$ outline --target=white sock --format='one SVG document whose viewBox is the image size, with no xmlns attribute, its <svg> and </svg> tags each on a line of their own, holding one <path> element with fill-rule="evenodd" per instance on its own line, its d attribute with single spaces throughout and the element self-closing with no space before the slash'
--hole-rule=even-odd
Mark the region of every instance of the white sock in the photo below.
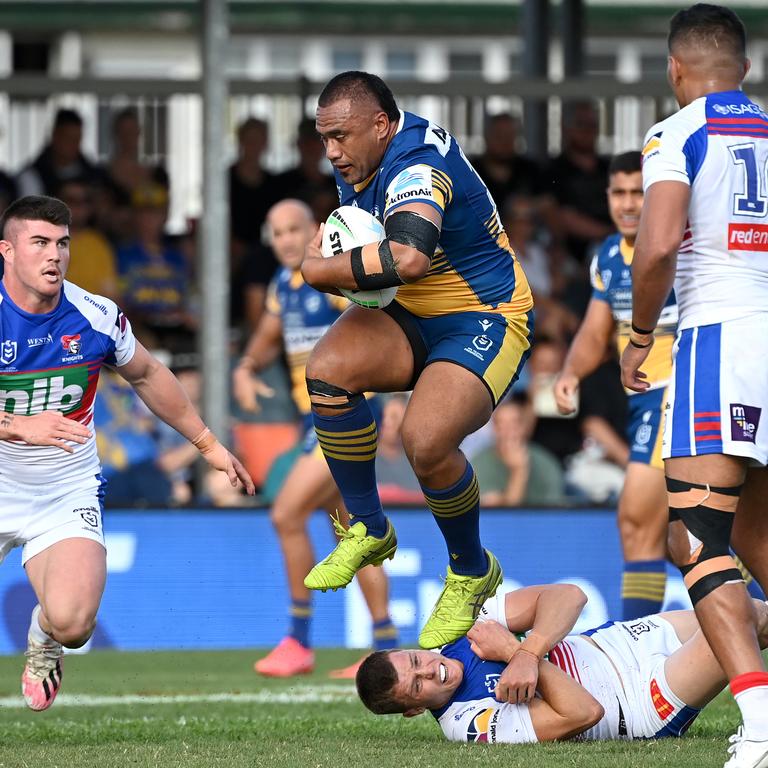
<svg viewBox="0 0 768 768">
<path fill-rule="evenodd" d="M 36 642 L 46 644 L 48 643 L 57 642 L 45 632 L 41 627 L 39 622 L 39 618 L 41 611 L 41 606 L 38 604 L 33 610 L 31 617 L 31 621 L 29 630 L 29 634 Z"/>
<path fill-rule="evenodd" d="M 764 741 L 768 740 L 768 686 L 758 685 L 747 689 L 734 696 L 742 714 L 744 729 L 744 736 L 749 740 Z"/>
</svg>

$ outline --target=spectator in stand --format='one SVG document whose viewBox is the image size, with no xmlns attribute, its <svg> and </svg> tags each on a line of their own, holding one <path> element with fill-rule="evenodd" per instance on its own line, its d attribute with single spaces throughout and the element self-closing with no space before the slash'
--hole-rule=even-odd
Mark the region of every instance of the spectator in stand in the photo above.
<svg viewBox="0 0 768 768">
<path fill-rule="evenodd" d="M 169 188 L 169 179 L 164 167 L 144 164 L 140 158 L 140 147 L 141 127 L 137 110 L 133 107 L 125 107 L 114 116 L 112 126 L 112 151 L 110 159 L 104 170 L 112 183 L 130 195 L 138 188 L 156 184 Z"/>
<path fill-rule="evenodd" d="M 605 192 L 608 182 L 608 159 L 598 156 L 596 148 L 599 126 L 596 106 L 590 101 L 567 102 L 563 111 L 562 134 L 562 153 L 551 161 L 548 171 L 551 192 L 554 196 L 559 207 L 558 215 L 552 220 L 559 224 L 561 235 L 569 252 L 581 263 L 586 263 L 591 255 L 590 246 L 604 239 L 612 232 L 613 226 L 609 215 Z"/>
<path fill-rule="evenodd" d="M 102 474 L 107 481 L 106 504 L 113 507 L 125 506 L 130 507 L 165 506 L 171 501 L 171 485 L 166 474 L 158 464 L 159 452 L 155 436 L 156 418 L 125 380 L 109 368 L 104 368 L 99 379 L 98 395 L 95 399 L 94 416 L 98 452 L 102 465 Z"/>
<path fill-rule="evenodd" d="M 472 159 L 472 163 L 487 187 L 499 211 L 503 210 L 508 196 L 520 194 L 536 198 L 545 191 L 542 170 L 535 161 L 518 153 L 520 126 L 520 120 L 509 113 L 501 113 L 487 117 L 484 129 L 485 150 L 483 154 Z"/>
<path fill-rule="evenodd" d="M 177 246 L 165 237 L 164 230 L 167 217 L 168 194 L 164 187 L 156 185 L 137 189 L 133 194 L 136 238 L 131 244 L 120 248 L 117 254 L 121 288 L 126 310 L 130 311 L 136 335 L 146 346 L 165 349 L 172 353 L 193 351 L 196 325 L 188 307 L 192 280 L 186 256 Z"/>
<path fill-rule="evenodd" d="M 543 447 L 529 441 L 536 419 L 527 395 L 521 392 L 510 395 L 498 405 L 491 418 L 494 434 L 494 443 L 475 456 L 473 460 L 480 486 L 483 490 L 480 497 L 481 504 L 485 506 L 548 505 L 562 504 L 564 500 L 564 483 L 563 470 L 556 456 Z"/>
<path fill-rule="evenodd" d="M 296 144 L 299 158 L 297 165 L 278 175 L 276 179 L 276 187 L 281 198 L 296 198 L 305 202 L 310 206 L 317 221 L 324 222 L 328 216 L 338 205 L 338 195 L 336 184 L 330 171 L 321 139 L 315 128 L 315 119 L 305 118 L 298 124 Z"/>
<path fill-rule="evenodd" d="M 537 330 L 547 335 L 563 339 L 575 333 L 579 323 L 578 316 L 557 298 L 565 291 L 565 276 L 576 271 L 576 267 L 571 265 L 568 257 L 563 258 L 560 252 L 550 250 L 544 243 L 546 238 L 541 236 L 535 200 L 530 195 L 515 195 L 508 197 L 503 209 L 502 221 L 510 243 L 527 277 L 535 301 Z"/>
<path fill-rule="evenodd" d="M 529 392 L 537 420 L 531 440 L 546 448 L 563 462 L 588 447 L 587 456 L 597 456 L 616 466 L 622 474 L 628 460 L 629 448 L 624 438 L 626 422 L 626 395 L 617 380 L 616 361 L 608 359 L 590 376 L 585 378 L 580 389 L 580 401 L 576 418 L 565 418 L 559 413 L 554 394 L 554 384 L 563 365 L 566 349 L 561 340 L 542 336 L 536 339 L 528 365 L 530 372 L 530 385 Z"/>
<path fill-rule="evenodd" d="M 247 337 L 257 326 L 265 305 L 267 287 L 279 266 L 271 250 L 262 244 L 262 232 L 268 211 L 280 198 L 275 176 L 263 168 L 262 159 L 268 143 L 268 127 L 266 122 L 254 117 L 249 117 L 237 128 L 238 158 L 229 171 L 231 235 L 231 266 L 232 284 L 231 325 L 236 326 L 245 325 L 245 333 Z"/>
<path fill-rule="evenodd" d="M 424 504 L 424 495 L 403 448 L 401 430 L 409 397 L 408 393 L 395 393 L 386 397 L 382 412 L 382 420 L 378 435 L 376 462 L 377 485 L 380 498 L 383 504 Z"/>
<path fill-rule="evenodd" d="M 178 432 L 160 419 L 156 419 L 154 432 L 158 450 L 157 464 L 166 476 L 170 484 L 170 503 L 179 506 L 189 504 L 195 499 L 193 469 L 199 454 L 194 452 L 194 446 Z M 189 398 L 196 408 L 200 408 L 202 381 L 198 367 L 199 361 L 197 353 L 181 353 L 171 357 L 169 366 Z M 206 488 L 215 483 L 210 477 L 206 476 Z M 240 494 L 233 495 L 239 499 Z"/>
<path fill-rule="evenodd" d="M 72 217 L 70 227 L 70 251 L 72 255 L 66 278 L 92 293 L 105 296 L 119 303 L 117 267 L 115 252 L 106 236 L 93 226 L 94 206 L 93 202 L 95 191 L 93 186 L 83 178 L 74 178 L 62 183 L 57 196 L 70 208 Z"/>
<path fill-rule="evenodd" d="M 94 186 L 93 203 L 93 227 L 105 235 L 115 250 L 132 242 L 135 237 L 134 211 L 131 202 L 131 195 L 122 188 L 115 185 L 107 178 L 103 178 Z"/>
<path fill-rule="evenodd" d="M 266 121 L 250 116 L 237 129 L 238 149 L 238 158 L 229 171 L 231 227 L 233 263 L 236 265 L 244 259 L 252 247 L 261 241 L 262 230 L 268 211 L 277 199 L 275 176 L 263 168 L 262 159 L 268 143 L 268 127 Z"/>
<path fill-rule="evenodd" d="M 69 109 L 60 109 L 55 116 L 50 140 L 35 160 L 20 173 L 16 180 L 18 196 L 37 195 L 55 195 L 64 181 L 75 177 L 85 179 L 90 182 L 95 182 L 101 175 L 98 168 L 84 156 L 81 150 L 83 127 L 83 120 L 76 111 Z"/>
</svg>

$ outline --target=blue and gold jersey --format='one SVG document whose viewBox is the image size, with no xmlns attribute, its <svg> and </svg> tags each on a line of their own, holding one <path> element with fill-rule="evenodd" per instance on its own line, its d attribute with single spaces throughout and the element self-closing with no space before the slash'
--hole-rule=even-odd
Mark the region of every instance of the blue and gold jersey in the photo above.
<svg viewBox="0 0 768 768">
<path fill-rule="evenodd" d="M 346 298 L 320 292 L 305 283 L 300 271 L 281 268 L 269 286 L 266 304 L 267 311 L 281 318 L 284 347 L 291 379 L 293 399 L 301 415 L 310 413 L 310 404 L 305 382 L 305 369 L 311 350 L 349 303 Z"/>
<path fill-rule="evenodd" d="M 403 205 L 414 202 L 425 203 L 435 208 L 443 217 L 440 237 L 428 273 L 418 281 L 398 287 L 397 302 L 418 317 L 426 318 L 471 311 L 498 313 L 508 317 L 523 315 L 532 309 L 533 301 L 526 278 L 510 246 L 494 203 L 486 187 L 465 156 L 455 139 L 442 128 L 411 113 L 402 112 L 397 131 L 386 150 L 380 166 L 371 177 L 357 185 L 349 185 L 336 173 L 341 205 L 358 205 L 381 220 Z"/>
<path fill-rule="evenodd" d="M 632 317 L 632 276 L 631 267 L 634 250 L 619 233 L 606 238 L 594 258 L 591 265 L 592 297 L 609 304 L 617 329 L 616 338 L 619 356 L 629 342 Z M 672 361 L 672 349 L 676 335 L 678 314 L 676 299 L 673 290 L 665 303 L 654 334 L 654 345 L 641 369 L 647 374 L 651 389 L 665 387 L 671 377 Z M 638 393 L 627 390 L 628 394 L 633 396 Z"/>
</svg>

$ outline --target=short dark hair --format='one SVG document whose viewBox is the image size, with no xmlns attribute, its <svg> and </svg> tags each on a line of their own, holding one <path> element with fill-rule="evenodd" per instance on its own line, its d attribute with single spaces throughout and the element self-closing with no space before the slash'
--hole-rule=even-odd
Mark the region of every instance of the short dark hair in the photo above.
<svg viewBox="0 0 768 768">
<path fill-rule="evenodd" d="M 56 112 L 53 123 L 53 128 L 55 129 L 67 125 L 75 125 L 79 127 L 83 126 L 83 120 L 79 113 L 73 109 L 61 108 Z"/>
<path fill-rule="evenodd" d="M 356 686 L 358 694 L 363 704 L 371 711 L 376 714 L 388 714 L 403 713 L 405 709 L 402 703 L 398 702 L 393 695 L 393 689 L 398 679 L 397 673 L 389 658 L 390 651 L 383 650 L 374 652 L 364 659 L 356 675 Z"/>
<path fill-rule="evenodd" d="M 0 219 L 0 237 L 5 237 L 5 228 L 10 220 L 32 221 L 44 221 L 59 226 L 69 226 L 71 222 L 71 213 L 67 205 L 57 198 L 45 196 L 25 196 L 14 201 L 6 209 Z"/>
<path fill-rule="evenodd" d="M 612 157 L 609 164 L 608 173 L 609 177 L 614 174 L 619 173 L 632 174 L 630 173 L 641 172 L 642 164 L 642 155 L 640 151 L 633 150 L 618 154 Z"/>
<path fill-rule="evenodd" d="M 318 100 L 318 105 L 324 107 L 342 99 L 358 100 L 366 98 L 372 98 L 382 111 L 386 113 L 390 121 L 395 122 L 400 119 L 400 112 L 391 90 L 381 78 L 373 74 L 361 71 L 346 71 L 337 75 L 330 80 L 323 89 Z"/>
<path fill-rule="evenodd" d="M 670 52 L 677 43 L 689 43 L 721 48 L 724 44 L 730 47 L 732 54 L 742 59 L 746 58 L 746 33 L 742 20 L 731 10 L 722 6 L 703 3 L 699 3 L 679 11 L 670 19 L 670 29 L 668 37 L 668 47 Z"/>
</svg>

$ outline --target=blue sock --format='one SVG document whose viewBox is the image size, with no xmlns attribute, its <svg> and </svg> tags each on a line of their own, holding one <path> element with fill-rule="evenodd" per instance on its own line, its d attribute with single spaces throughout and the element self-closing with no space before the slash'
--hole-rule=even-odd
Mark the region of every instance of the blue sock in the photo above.
<svg viewBox="0 0 768 768">
<path fill-rule="evenodd" d="M 376 651 L 396 648 L 398 643 L 398 632 L 396 627 L 389 618 L 373 623 L 373 646 Z"/>
<path fill-rule="evenodd" d="M 625 562 L 622 583 L 622 617 L 625 621 L 660 612 L 664 598 L 667 574 L 665 559 Z"/>
<path fill-rule="evenodd" d="M 383 512 L 376 484 L 375 465 L 377 430 L 373 414 L 366 400 L 362 398 L 350 411 L 338 416 L 324 416 L 313 412 L 313 419 L 320 446 L 350 514 L 354 518 L 353 522 L 361 521 L 365 523 L 368 534 L 381 538 L 386 533 L 387 519 Z"/>
<path fill-rule="evenodd" d="M 488 569 L 488 561 L 480 540 L 479 529 L 479 488 L 473 467 L 468 461 L 464 473 L 456 483 L 448 488 L 439 490 L 429 489 L 422 485 L 422 490 L 428 505 L 444 537 L 448 549 L 450 569 L 457 575 L 484 575 Z"/>
<path fill-rule="evenodd" d="M 299 642 L 306 648 L 310 648 L 309 639 L 309 631 L 312 615 L 312 610 L 310 601 L 296 600 L 292 600 L 290 608 L 290 617 L 291 621 L 289 635 Z"/>
</svg>

